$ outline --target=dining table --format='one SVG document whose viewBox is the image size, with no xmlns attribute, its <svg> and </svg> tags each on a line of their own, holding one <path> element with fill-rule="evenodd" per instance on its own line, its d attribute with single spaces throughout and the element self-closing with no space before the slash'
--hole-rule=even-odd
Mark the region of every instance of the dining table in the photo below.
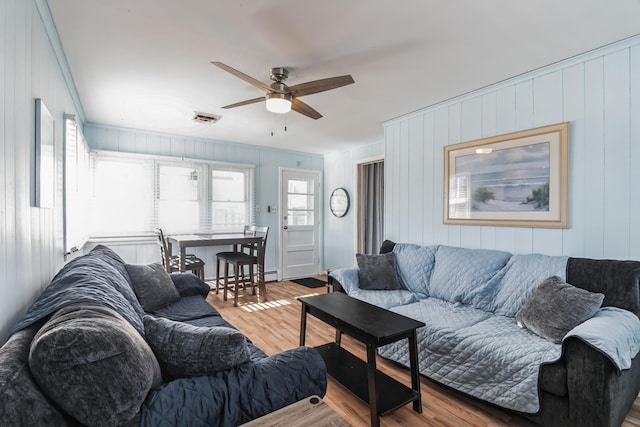
<svg viewBox="0 0 640 427">
<path fill-rule="evenodd" d="M 172 254 L 174 244 L 179 248 L 180 271 L 184 273 L 185 269 L 186 252 L 188 247 L 225 246 L 231 246 L 247 244 L 257 244 L 258 249 L 257 257 L 258 259 L 258 272 L 257 276 L 258 284 L 258 299 L 261 303 L 267 301 L 267 296 L 264 275 L 264 262 L 265 254 L 262 245 L 258 244 L 262 241 L 263 236 L 253 236 L 242 233 L 227 233 L 225 234 L 171 234 L 166 236 L 169 254 Z"/>
</svg>

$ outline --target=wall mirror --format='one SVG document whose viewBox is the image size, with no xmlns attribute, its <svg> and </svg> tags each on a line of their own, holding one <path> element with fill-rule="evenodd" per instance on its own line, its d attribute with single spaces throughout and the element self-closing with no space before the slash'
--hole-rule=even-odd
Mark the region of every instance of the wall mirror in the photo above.
<svg viewBox="0 0 640 427">
<path fill-rule="evenodd" d="M 333 215 L 337 217 L 341 217 L 345 216 L 348 211 L 350 205 L 350 201 L 348 193 L 344 188 L 336 188 L 332 193 L 330 197 L 330 209 Z"/>
</svg>

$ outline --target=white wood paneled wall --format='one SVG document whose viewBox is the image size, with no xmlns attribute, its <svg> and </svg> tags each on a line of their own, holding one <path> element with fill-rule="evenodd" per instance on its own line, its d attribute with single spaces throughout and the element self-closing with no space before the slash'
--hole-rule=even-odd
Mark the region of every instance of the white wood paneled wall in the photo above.
<svg viewBox="0 0 640 427">
<path fill-rule="evenodd" d="M 325 270 L 351 266 L 355 264 L 355 255 L 356 215 L 355 204 L 357 196 L 356 171 L 358 162 L 367 159 L 378 157 L 384 154 L 384 140 L 342 152 L 338 152 L 326 155 L 324 160 L 325 182 L 324 200 L 325 212 L 325 229 L 324 248 Z M 334 217 L 328 208 L 328 203 L 331 192 L 337 187 L 343 187 L 348 191 L 351 201 L 351 206 L 347 214 L 341 218 Z"/>
<path fill-rule="evenodd" d="M 0 121 L 0 345 L 5 342 L 10 330 L 34 299 L 48 283 L 64 262 L 63 252 L 61 187 L 62 177 L 62 131 L 63 113 L 76 114 L 72 93 L 69 89 L 55 52 L 59 47 L 57 40 L 50 40 L 48 31 L 53 26 L 47 9 L 41 16 L 43 2 L 32 0 L 2 0 L 0 4 Z M 40 209 L 32 206 L 34 178 L 35 98 L 41 98 L 55 119 L 55 127 L 58 189 L 54 209 Z"/>
<path fill-rule="evenodd" d="M 640 37 L 635 37 L 446 102 L 385 124 L 386 220 L 386 237 L 395 241 L 423 244 L 441 244 L 474 248 L 493 248 L 518 253 L 538 252 L 543 254 L 623 259 L 640 259 L 640 95 Z M 550 229 L 447 225 L 443 224 L 443 146 L 451 144 L 555 123 L 571 121 L 570 174 L 570 228 L 561 230 Z"/>
<path fill-rule="evenodd" d="M 323 170 L 324 160 L 321 155 L 206 139 L 187 137 L 93 124 L 89 123 L 84 126 L 84 134 L 91 149 L 167 156 L 256 165 L 255 176 L 256 205 L 260 207 L 260 211 L 256 213 L 256 224 L 269 226 L 270 230 L 267 245 L 265 267 L 267 271 L 276 271 L 278 267 L 278 258 L 280 249 L 279 238 L 278 213 L 267 213 L 267 206 L 279 206 L 279 167 L 285 167 L 319 171 Z M 160 262 L 159 254 L 157 246 L 144 244 L 136 245 L 109 245 L 121 255 L 126 262 L 134 264 L 145 264 L 151 262 Z M 188 252 L 193 253 L 205 260 L 205 276 L 215 277 L 215 253 L 229 248 L 213 247 L 211 248 L 190 248 Z"/>
</svg>

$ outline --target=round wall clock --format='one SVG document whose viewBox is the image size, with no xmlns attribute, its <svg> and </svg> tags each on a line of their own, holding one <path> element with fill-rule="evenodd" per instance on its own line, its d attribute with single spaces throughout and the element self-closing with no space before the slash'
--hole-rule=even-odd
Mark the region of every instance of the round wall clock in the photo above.
<svg viewBox="0 0 640 427">
<path fill-rule="evenodd" d="M 333 215 L 337 217 L 344 217 L 349 210 L 350 202 L 349 196 L 347 191 L 343 188 L 336 188 L 332 193 L 330 197 L 330 209 Z"/>
</svg>

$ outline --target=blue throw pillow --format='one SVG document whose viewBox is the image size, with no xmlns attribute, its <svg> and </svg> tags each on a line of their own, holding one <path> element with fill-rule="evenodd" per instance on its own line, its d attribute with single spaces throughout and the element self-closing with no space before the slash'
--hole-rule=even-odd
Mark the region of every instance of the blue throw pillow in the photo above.
<svg viewBox="0 0 640 427">
<path fill-rule="evenodd" d="M 181 297 L 193 296 L 200 295 L 206 298 L 211 290 L 210 286 L 201 280 L 193 273 L 171 273 L 170 277 L 174 285 Z"/>
</svg>

